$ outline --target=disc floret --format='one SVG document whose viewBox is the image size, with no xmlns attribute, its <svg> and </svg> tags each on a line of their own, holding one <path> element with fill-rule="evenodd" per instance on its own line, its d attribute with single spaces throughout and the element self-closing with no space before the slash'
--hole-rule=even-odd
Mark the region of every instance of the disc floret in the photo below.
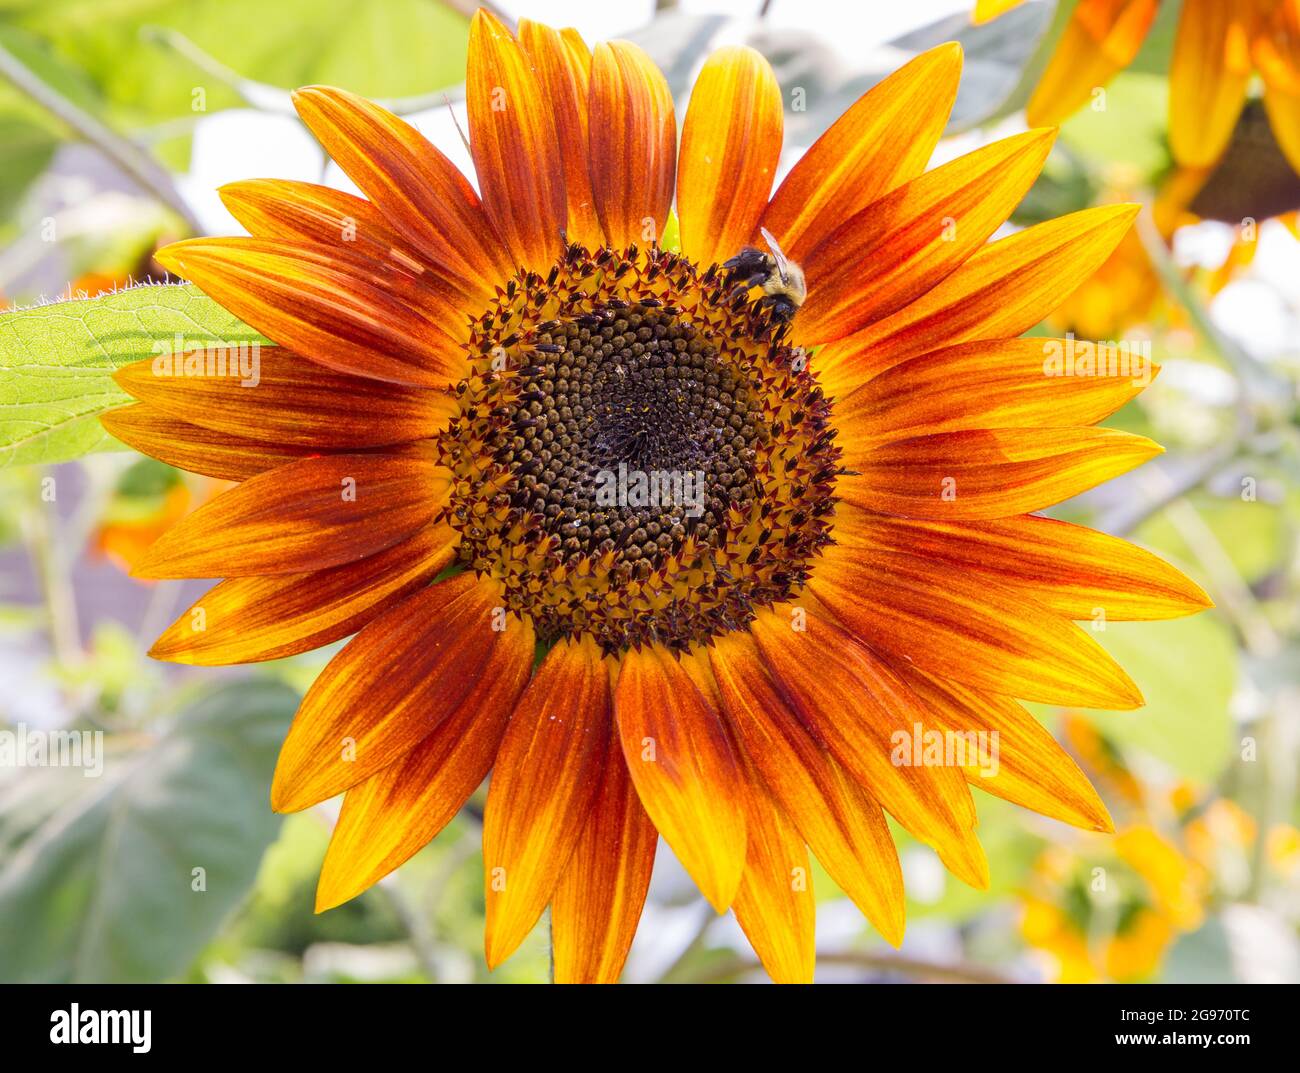
<svg viewBox="0 0 1300 1073">
<path fill-rule="evenodd" d="M 569 247 L 547 275 L 521 271 L 471 327 L 472 372 L 455 388 L 459 409 L 437 447 L 456 480 L 444 518 L 461 533 L 461 563 L 502 582 L 507 609 L 530 619 L 543 641 L 590 633 L 608 653 L 657 642 L 679 650 L 746 625 L 759 609 L 794 596 L 807 578 L 812 557 L 828 541 L 837 458 L 829 406 L 801 350 L 787 342 L 788 326 L 735 288 L 735 281 L 716 265 L 702 272 L 685 258 L 660 250 Z"/>
</svg>

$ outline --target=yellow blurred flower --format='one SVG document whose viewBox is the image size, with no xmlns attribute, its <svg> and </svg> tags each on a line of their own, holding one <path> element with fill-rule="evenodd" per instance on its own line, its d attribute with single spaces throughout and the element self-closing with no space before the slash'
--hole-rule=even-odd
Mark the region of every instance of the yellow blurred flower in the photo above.
<svg viewBox="0 0 1300 1073">
<path fill-rule="evenodd" d="M 1296 171 L 1300 172 L 1300 0 L 1183 0 L 1170 67 L 1169 124 L 1172 152 L 1180 166 L 1207 167 L 1220 158 L 1228 145 L 1256 74 L 1262 78 L 1269 122 L 1280 146 Z M 1079 0 L 1028 104 L 1027 117 L 1031 126 L 1058 124 L 1093 99 L 1112 77 L 1135 59 L 1159 10 L 1158 0 Z M 1018 5 L 1014 0 L 976 3 L 974 19 L 982 22 Z"/>
<path fill-rule="evenodd" d="M 1278 874 L 1289 880 L 1300 880 L 1300 830 L 1289 824 L 1277 824 L 1270 829 L 1266 842 L 1266 851 L 1269 864 Z"/>
<path fill-rule="evenodd" d="M 1198 928 L 1204 917 L 1204 885 L 1201 871 L 1174 845 L 1150 827 L 1138 825 L 1125 829 L 1111 842 L 1090 838 L 1079 853 L 1062 846 L 1050 846 L 1035 863 L 1029 888 L 1022 895 L 1021 933 L 1028 944 L 1048 956 L 1054 981 L 1066 983 L 1131 982 L 1148 979 L 1156 973 L 1170 944 L 1179 934 Z"/>
<path fill-rule="evenodd" d="M 1077 756 L 1085 770 L 1104 785 L 1109 794 L 1122 799 L 1125 804 L 1135 809 L 1143 809 L 1145 797 L 1142 785 L 1128 768 L 1119 752 L 1109 740 L 1103 736 L 1089 720 L 1075 712 L 1067 712 L 1062 716 L 1061 729 L 1066 745 Z"/>
</svg>

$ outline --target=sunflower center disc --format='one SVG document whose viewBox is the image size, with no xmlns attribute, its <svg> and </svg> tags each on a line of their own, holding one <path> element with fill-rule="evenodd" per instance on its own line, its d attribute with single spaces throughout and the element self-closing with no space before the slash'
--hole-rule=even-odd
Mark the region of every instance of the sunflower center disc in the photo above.
<svg viewBox="0 0 1300 1073">
<path fill-rule="evenodd" d="M 716 265 L 701 274 L 690 261 L 661 251 L 590 252 L 572 245 L 547 277 L 522 272 L 473 326 L 474 371 L 457 388 L 460 410 L 439 442 L 440 457 L 457 478 L 445 517 L 461 534 L 461 561 L 502 581 L 510 610 L 530 618 L 544 642 L 587 632 L 609 652 L 655 641 L 678 649 L 747 624 L 758 608 L 792 597 L 808 576 L 810 558 L 828 539 L 837 457 L 827 402 L 800 351 L 784 342 L 784 327 L 743 296 Z"/>
<path fill-rule="evenodd" d="M 521 463 L 522 500 L 546 520 L 548 530 L 560 536 L 562 554 L 597 556 L 619 548 L 641 578 L 690 533 L 703 542 L 710 542 L 732 504 L 743 510 L 754 501 L 754 445 L 763 433 L 761 413 L 745 381 L 692 326 L 657 308 L 636 305 L 624 310 L 598 308 L 578 322 L 558 324 L 538 350 L 534 365 L 524 371 L 512 422 L 515 432 L 514 458 Z"/>
</svg>

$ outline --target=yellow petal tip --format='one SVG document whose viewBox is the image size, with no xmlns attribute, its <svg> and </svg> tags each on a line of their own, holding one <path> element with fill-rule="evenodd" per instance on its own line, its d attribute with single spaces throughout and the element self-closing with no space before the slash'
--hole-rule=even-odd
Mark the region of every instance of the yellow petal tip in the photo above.
<svg viewBox="0 0 1300 1073">
<path fill-rule="evenodd" d="M 900 949 L 905 937 L 906 925 L 905 916 L 900 914 L 898 919 L 889 921 L 884 927 L 877 923 L 877 931 L 886 942 L 895 949 Z"/>
</svg>

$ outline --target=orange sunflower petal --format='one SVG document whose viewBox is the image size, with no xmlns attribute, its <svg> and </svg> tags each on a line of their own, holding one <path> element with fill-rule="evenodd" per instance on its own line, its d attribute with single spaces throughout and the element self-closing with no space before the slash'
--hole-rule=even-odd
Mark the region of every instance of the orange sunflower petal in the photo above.
<svg viewBox="0 0 1300 1073">
<path fill-rule="evenodd" d="M 272 340 L 337 371 L 396 383 L 440 387 L 458 378 L 466 365 L 460 343 L 465 319 L 437 289 L 415 279 L 398 280 L 396 269 L 385 275 L 377 274 L 384 266 L 316 244 L 264 239 L 223 238 L 187 240 L 164 247 L 155 256 L 167 269 L 197 284 L 206 294 Z"/>
<path fill-rule="evenodd" d="M 809 295 L 799 314 L 799 336 L 810 344 L 842 338 L 900 309 L 927 292 L 966 261 L 1007 218 L 1039 174 L 1056 134 L 1054 129 L 1033 130 L 992 143 L 911 180 L 847 220 L 808 255 L 803 262 Z"/>
<path fill-rule="evenodd" d="M 551 907 L 554 977 L 556 983 L 615 983 L 623 968 L 642 911 L 651 876 L 659 834 L 640 802 L 621 751 L 611 748 L 598 792 L 582 835 L 555 890 Z"/>
<path fill-rule="evenodd" d="M 140 403 L 100 414 L 100 422 L 108 432 L 127 445 L 152 457 L 183 470 L 220 479 L 240 481 L 316 453 L 307 448 L 265 443 L 199 426 L 162 411 L 154 406 Z"/>
<path fill-rule="evenodd" d="M 440 832 L 451 821 L 486 776 L 493 763 L 512 711 L 528 683 L 535 643 L 530 629 L 511 628 L 499 637 L 489 672 L 481 675 L 455 710 L 403 757 L 348 790 L 320 874 L 315 908 L 318 913 L 349 900 L 402 864 Z"/>
<path fill-rule="evenodd" d="M 1136 708 L 1144 702 L 1138 689 L 1112 658 L 1078 626 L 1026 599 L 1024 594 L 920 556 L 835 547 L 819 560 L 808 588 L 854 636 L 889 658 L 990 691 L 1042 702 L 1112 709 Z"/>
<path fill-rule="evenodd" d="M 1133 61 L 1146 37 L 1158 9 L 1158 0 L 1080 0 L 1073 13 L 1027 105 L 1026 118 L 1031 125 L 1059 124 L 1089 101 L 1095 91 L 1105 86 L 1116 73 Z"/>
<path fill-rule="evenodd" d="M 843 462 L 853 475 L 839 477 L 836 491 L 845 501 L 882 513 L 949 521 L 987 519 L 1026 513 L 1054 505 L 1132 469 L 1162 452 L 1162 447 L 1143 437 L 1101 427 L 982 429 L 918 436 L 856 451 L 848 441 Z"/>
<path fill-rule="evenodd" d="M 211 666 L 278 659 L 317 648 L 350 635 L 426 583 L 451 564 L 458 535 L 444 525 L 433 524 L 378 554 L 325 570 L 289 576 L 237 577 L 220 582 L 199 599 L 158 638 L 149 653 L 153 658 L 187 664 Z"/>
<path fill-rule="evenodd" d="M 1284 0 L 1273 5 L 1271 17 L 1262 16 L 1255 26 L 1252 55 L 1265 83 L 1264 103 L 1271 128 L 1280 148 L 1294 170 L 1300 175 L 1300 5 L 1293 0 Z"/>
<path fill-rule="evenodd" d="M 324 368 L 279 347 L 260 347 L 255 362 L 206 362 L 201 353 L 193 363 L 179 353 L 160 375 L 158 359 L 148 359 L 118 368 L 113 378 L 127 393 L 177 418 L 233 436 L 317 449 L 379 446 L 429 438 L 444 426 L 456 407 L 451 394 L 369 380 Z"/>
<path fill-rule="evenodd" d="M 417 264 L 421 256 L 407 246 L 376 206 L 364 198 L 320 184 L 278 179 L 254 179 L 233 182 L 218 188 L 221 200 L 231 214 L 253 237 L 301 241 L 333 246 L 380 261 L 387 260 L 395 251 Z"/>
<path fill-rule="evenodd" d="M 815 964 L 815 902 L 807 852 L 802 838 L 762 785 L 755 782 L 748 788 L 746 818 L 747 844 L 745 869 L 732 907 L 737 920 L 770 977 L 777 983 L 812 983 Z"/>
<path fill-rule="evenodd" d="M 408 123 L 366 99 L 332 87 L 314 86 L 298 90 L 292 98 L 300 117 L 343 171 L 354 181 L 403 241 L 383 252 L 386 259 L 402 253 L 401 247 L 409 244 L 442 275 L 456 281 L 459 288 L 477 297 L 488 297 L 497 283 L 513 267 L 499 236 L 490 225 L 473 187 L 452 162 Z M 376 240 L 383 243 L 388 236 L 375 235 Z"/>
<path fill-rule="evenodd" d="M 661 240 L 673 196 L 676 155 L 676 124 L 671 93 L 662 73 L 639 47 L 627 42 L 616 41 L 597 45 L 593 55 L 589 105 L 591 182 L 598 215 L 609 246 L 620 249 L 633 245 L 644 247 Z"/>
<path fill-rule="evenodd" d="M 367 625 L 333 658 L 307 692 L 282 747 L 272 786 L 272 805 L 278 812 L 298 811 L 333 796 L 401 759 L 456 711 L 482 679 L 506 672 L 524 656 L 525 667 L 531 664 L 532 627 L 501 614 L 499 587 L 468 572 L 421 590 Z"/>
<path fill-rule="evenodd" d="M 1025 0 L 976 0 L 971 20 L 975 24 L 981 24 L 989 21 L 1020 5 Z"/>
<path fill-rule="evenodd" d="M 931 717 L 948 730 L 965 735 L 985 735 L 985 755 L 981 757 L 977 738 L 966 738 L 976 746 L 967 752 L 966 776 L 970 784 L 1033 811 L 1084 829 L 1112 833 L 1114 828 L 1104 804 L 1077 764 L 1028 711 L 1011 699 L 975 690 L 950 680 L 931 677 L 912 669 L 903 672 L 908 684 L 929 709 Z"/>
<path fill-rule="evenodd" d="M 843 395 L 877 373 L 914 355 L 979 338 L 991 339 L 1016 337 L 1043 319 L 1103 263 L 1131 225 L 1139 206 L 1124 204 L 1091 208 L 1033 226 L 983 247 L 947 278 L 908 306 L 841 341 L 824 348 L 815 356 L 819 378 L 828 394 Z"/>
<path fill-rule="evenodd" d="M 507 28 L 483 9 L 478 10 L 471 21 L 466 92 L 471 148 L 485 209 L 520 266 L 542 271 L 560 255 L 567 214 L 564 165 L 549 98 L 527 54 Z"/>
<path fill-rule="evenodd" d="M 975 834 L 976 815 L 963 775 L 956 769 L 936 766 L 894 764 L 892 757 L 899 734 L 910 740 L 914 723 L 924 722 L 925 708 L 890 667 L 838 626 L 805 609 L 800 630 L 774 610 L 761 611 L 750 627 L 763 657 L 786 702 L 817 739 L 824 743 L 844 767 L 914 836 L 933 847 L 950 870 L 964 881 L 982 890 L 988 886 L 988 864 Z"/>
<path fill-rule="evenodd" d="M 519 40 L 534 65 L 539 83 L 552 109 L 564 170 L 567 206 L 566 236 L 592 250 L 603 243 L 603 235 L 596 213 L 589 170 L 588 151 L 588 104 L 592 59 L 591 52 L 575 29 L 560 31 L 528 19 L 519 21 Z"/>
<path fill-rule="evenodd" d="M 1142 391 L 1159 368 L 1140 354 L 1105 350 L 1087 341 L 1032 338 L 973 341 L 912 358 L 893 366 L 835 404 L 835 419 L 843 438 L 859 449 L 894 439 L 975 429 L 1092 425 L 1110 415 Z"/>
<path fill-rule="evenodd" d="M 940 45 L 921 54 L 865 93 L 806 151 L 780 185 L 763 215 L 762 224 L 776 236 L 788 256 L 799 263 L 846 219 L 923 171 L 947 122 L 956 94 L 962 66 L 962 49 L 956 42 Z"/>
<path fill-rule="evenodd" d="M 615 710 L 623 752 L 636 790 L 651 819 L 707 899 L 720 912 L 724 912 L 736 896 L 745 862 L 745 784 L 726 729 L 711 701 L 701 693 L 686 670 L 667 652 L 653 647 L 624 653 L 615 693 Z"/>
<path fill-rule="evenodd" d="M 720 638 L 710 653 L 725 712 L 739 732 L 750 760 L 829 875 L 891 944 L 900 945 L 905 925 L 905 901 L 902 875 L 896 848 L 880 806 L 845 772 L 789 710 L 765 670 L 751 639 L 735 632 Z"/>
<path fill-rule="evenodd" d="M 1186 167 L 1206 167 L 1217 161 L 1227 146 L 1244 104 L 1253 66 L 1250 51 L 1251 24 L 1255 14 L 1253 3 L 1226 3 L 1221 0 L 1183 0 L 1169 73 L 1169 140 L 1175 160 Z"/>
<path fill-rule="evenodd" d="M 306 458 L 254 476 L 200 507 L 162 535 L 135 568 L 135 576 L 148 578 L 241 577 L 263 574 L 303 573 L 340 565 L 384 550 L 429 523 L 449 485 L 444 472 L 429 461 L 407 457 L 350 454 Z"/>
<path fill-rule="evenodd" d="M 1271 128 L 1280 148 L 1294 171 L 1300 174 L 1300 94 L 1294 94 L 1270 87 L 1265 96 L 1264 101 Z"/>
<path fill-rule="evenodd" d="M 1201 588 L 1157 556 L 1123 539 L 1062 521 L 1030 515 L 995 520 L 953 523 L 882 517 L 844 502 L 837 507 L 834 536 L 844 546 L 914 554 L 953 574 L 974 574 L 1015 590 L 1069 619 L 1093 619 L 1100 609 L 1110 621 L 1174 618 L 1194 613 L 1213 605 Z"/>
<path fill-rule="evenodd" d="M 597 644 L 589 636 L 579 641 L 562 641 L 551 648 L 517 706 L 499 750 L 490 785 L 483 832 L 486 914 L 485 949 L 488 969 L 494 969 L 517 949 L 544 910 L 585 828 L 610 751 L 611 715 L 609 672 Z"/>
<path fill-rule="evenodd" d="M 765 209 L 781 151 L 783 112 L 780 88 L 768 61 L 752 48 L 736 46 L 713 51 L 695 81 L 683 123 L 677 175 L 677 207 L 682 254 L 704 267 L 727 259 L 752 240 Z"/>
</svg>

